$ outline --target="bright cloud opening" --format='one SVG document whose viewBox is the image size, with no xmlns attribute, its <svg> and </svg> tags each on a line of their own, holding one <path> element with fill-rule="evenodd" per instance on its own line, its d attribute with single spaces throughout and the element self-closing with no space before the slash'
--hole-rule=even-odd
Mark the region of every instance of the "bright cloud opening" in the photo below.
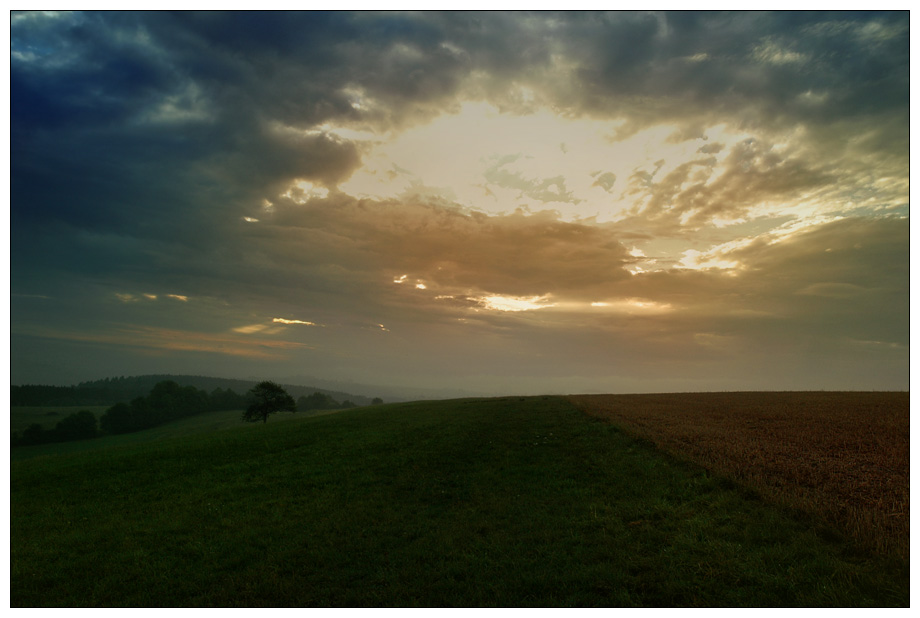
<svg viewBox="0 0 920 618">
<path fill-rule="evenodd" d="M 300 180 L 294 183 L 283 196 L 288 198 L 295 202 L 302 204 L 313 198 L 317 198 L 321 199 L 326 198 L 329 194 L 329 190 L 325 187 L 319 186 L 309 181 Z"/>
<path fill-rule="evenodd" d="M 549 209 L 559 212 L 564 221 L 595 216 L 598 221 L 614 221 L 641 199 L 628 184 L 638 174 L 653 182 L 689 161 L 706 160 L 707 182 L 722 173 L 719 164 L 730 154 L 731 146 L 749 137 L 718 125 L 694 138 L 676 140 L 677 126 L 660 125 L 639 131 L 622 139 L 615 136 L 619 122 L 559 116 L 545 109 L 520 117 L 500 112 L 496 106 L 480 102 L 462 102 L 459 113 L 441 115 L 430 123 L 406 130 L 398 135 L 360 139 L 367 150 L 361 168 L 339 187 L 351 196 L 390 199 L 409 194 L 436 192 L 469 208 L 493 214 L 508 214 L 523 206 L 535 211 Z M 723 146 L 714 149 L 715 141 Z"/>
<path fill-rule="evenodd" d="M 486 308 L 492 310 L 510 312 L 514 312 L 534 310 L 546 308 L 554 306 L 554 303 L 550 303 L 547 296 L 517 297 L 513 296 L 491 295 L 471 299 L 476 301 Z"/>
<path fill-rule="evenodd" d="M 695 270 L 718 269 L 728 270 L 737 268 L 740 264 L 736 261 L 721 258 L 709 253 L 705 253 L 693 249 L 684 251 L 684 255 L 678 263 L 678 267 Z"/>
</svg>

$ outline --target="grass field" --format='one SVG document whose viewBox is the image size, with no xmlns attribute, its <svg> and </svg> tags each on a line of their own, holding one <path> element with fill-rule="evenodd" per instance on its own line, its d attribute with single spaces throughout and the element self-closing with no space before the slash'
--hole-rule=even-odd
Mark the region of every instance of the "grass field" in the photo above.
<svg viewBox="0 0 920 618">
<path fill-rule="evenodd" d="M 585 415 L 564 398 L 512 398 L 385 405 L 227 430 L 11 462 L 11 606 L 905 606 L 909 604 L 908 562 L 863 551 L 807 514 L 774 506 L 695 465 L 683 463 L 610 424 Z"/>
<path fill-rule="evenodd" d="M 760 493 L 779 502 L 817 514 L 874 551 L 909 558 L 909 392 L 746 392 L 645 395 L 603 395 L 570 397 L 581 410 L 606 419 L 656 443 L 661 448 L 756 489 Z"/>
</svg>

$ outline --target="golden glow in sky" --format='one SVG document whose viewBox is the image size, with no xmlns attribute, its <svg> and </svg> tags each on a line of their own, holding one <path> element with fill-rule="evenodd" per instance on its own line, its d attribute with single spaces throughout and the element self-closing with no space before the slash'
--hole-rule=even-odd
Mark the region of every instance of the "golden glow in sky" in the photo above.
<svg viewBox="0 0 920 618">
<path fill-rule="evenodd" d="M 621 138 L 616 133 L 622 121 L 566 118 L 545 110 L 522 116 L 500 112 L 493 104 L 465 102 L 458 113 L 441 115 L 428 123 L 394 135 L 354 134 L 366 150 L 361 168 L 339 187 L 351 195 L 380 199 L 395 198 L 406 194 L 438 195 L 466 207 L 492 214 L 508 214 L 519 208 L 557 211 L 563 220 L 592 218 L 599 222 L 615 220 L 643 199 L 637 194 L 636 176 L 664 176 L 680 166 L 695 161 L 699 167 L 687 182 L 709 184 L 722 174 L 721 163 L 735 145 L 749 136 L 731 132 L 723 125 L 710 127 L 697 139 L 677 139 L 679 128 L 672 125 L 655 126 Z M 349 135 L 348 131 L 329 127 L 329 133 Z"/>
</svg>

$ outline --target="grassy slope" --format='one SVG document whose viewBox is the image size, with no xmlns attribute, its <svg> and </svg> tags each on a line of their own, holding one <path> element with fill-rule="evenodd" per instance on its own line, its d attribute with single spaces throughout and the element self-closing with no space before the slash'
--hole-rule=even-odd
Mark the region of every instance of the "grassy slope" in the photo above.
<svg viewBox="0 0 920 618">
<path fill-rule="evenodd" d="M 15 462 L 11 466 L 11 602 L 12 606 L 61 605 L 193 606 L 434 605 L 438 606 L 651 605 L 908 605 L 908 566 L 866 555 L 813 526 L 807 518 L 770 507 L 697 468 L 678 462 L 601 421 L 584 416 L 561 398 L 511 398 L 386 405 L 175 439 Z"/>
</svg>

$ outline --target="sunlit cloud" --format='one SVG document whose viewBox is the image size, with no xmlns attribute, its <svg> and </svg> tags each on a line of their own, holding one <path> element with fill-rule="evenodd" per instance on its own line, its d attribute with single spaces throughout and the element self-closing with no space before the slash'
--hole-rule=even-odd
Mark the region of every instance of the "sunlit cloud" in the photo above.
<svg viewBox="0 0 920 618">
<path fill-rule="evenodd" d="M 188 296 L 175 294 L 167 294 L 166 296 L 173 299 L 178 300 L 182 302 L 188 302 L 189 298 Z"/>
<path fill-rule="evenodd" d="M 310 321 L 306 321 L 294 319 L 277 318 L 273 318 L 272 323 L 279 323 L 287 325 L 301 325 L 316 326 L 316 323 Z"/>
<path fill-rule="evenodd" d="M 288 189 L 288 190 L 283 196 L 297 203 L 305 203 L 309 200 L 315 198 L 326 198 L 329 194 L 329 189 L 322 186 L 318 186 L 312 182 L 306 181 L 298 181 Z"/>
</svg>

